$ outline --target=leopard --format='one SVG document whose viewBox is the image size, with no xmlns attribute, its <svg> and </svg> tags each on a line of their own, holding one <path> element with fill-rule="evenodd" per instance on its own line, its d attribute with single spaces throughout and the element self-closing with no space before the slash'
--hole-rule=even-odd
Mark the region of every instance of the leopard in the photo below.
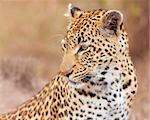
<svg viewBox="0 0 150 120">
<path fill-rule="evenodd" d="M 134 100 L 137 92 L 138 84 L 134 66 L 130 56 L 129 50 L 128 37 L 125 27 L 123 23 L 123 14 L 118 10 L 108 10 L 104 9 L 88 10 L 82 10 L 74 5 L 69 3 L 68 7 L 68 11 L 65 15 L 69 23 L 66 29 L 66 33 L 63 38 L 61 42 L 62 46 L 63 56 L 59 71 L 44 87 L 40 92 L 35 95 L 29 100 L 18 107 L 13 111 L 6 114 L 0 115 L 0 120 L 128 120 L 130 115 L 131 107 Z"/>
</svg>

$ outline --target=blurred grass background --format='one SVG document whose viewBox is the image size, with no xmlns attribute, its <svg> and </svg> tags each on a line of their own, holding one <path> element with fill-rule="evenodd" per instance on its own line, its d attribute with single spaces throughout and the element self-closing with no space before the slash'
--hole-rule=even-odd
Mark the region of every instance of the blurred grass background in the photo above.
<svg viewBox="0 0 150 120">
<path fill-rule="evenodd" d="M 130 52 L 135 65 L 136 70 L 139 82 L 138 94 L 134 103 L 133 108 L 133 114 L 131 120 L 150 120 L 149 113 L 150 109 L 149 98 L 149 78 L 148 74 L 149 60 L 148 56 L 149 48 L 149 39 L 148 41 L 149 33 L 148 28 L 149 24 L 148 17 L 149 16 L 148 9 L 148 0 L 81 0 L 79 1 L 71 0 L 8 0 L 0 0 L 0 113 L 4 113 L 9 111 L 19 105 L 23 102 L 28 99 L 39 91 L 57 72 L 62 58 L 61 47 L 60 42 L 66 32 L 67 20 L 63 15 L 67 9 L 68 3 L 72 3 L 78 6 L 84 10 L 96 9 L 98 8 L 113 9 L 117 9 L 123 12 L 124 16 L 124 21 L 130 40 Z"/>
</svg>

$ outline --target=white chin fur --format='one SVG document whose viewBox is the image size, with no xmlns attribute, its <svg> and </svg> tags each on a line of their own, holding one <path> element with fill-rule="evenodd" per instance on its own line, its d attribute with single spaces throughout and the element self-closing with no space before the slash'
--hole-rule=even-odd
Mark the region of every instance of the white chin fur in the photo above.
<svg viewBox="0 0 150 120">
<path fill-rule="evenodd" d="M 70 82 L 67 84 L 72 88 L 77 88 L 78 89 L 83 87 L 84 85 L 84 83 L 79 83 L 75 84 Z"/>
</svg>

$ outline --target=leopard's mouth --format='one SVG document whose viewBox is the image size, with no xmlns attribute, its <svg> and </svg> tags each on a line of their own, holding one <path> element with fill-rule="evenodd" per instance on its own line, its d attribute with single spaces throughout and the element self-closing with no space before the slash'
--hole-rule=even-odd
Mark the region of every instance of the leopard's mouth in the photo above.
<svg viewBox="0 0 150 120">
<path fill-rule="evenodd" d="M 72 84 L 77 85 L 81 84 L 81 82 L 74 80 L 72 75 L 71 73 L 68 77 L 67 75 L 68 81 Z"/>
<path fill-rule="evenodd" d="M 72 71 L 67 73 L 66 76 L 67 77 L 69 78 L 70 74 L 71 76 L 73 72 L 73 69 Z"/>
<path fill-rule="evenodd" d="M 78 85 L 82 83 L 80 82 L 76 82 L 68 78 L 68 79 L 71 84 Z"/>
<path fill-rule="evenodd" d="M 80 88 L 84 86 L 87 82 L 91 80 L 91 79 L 93 77 L 89 76 L 89 74 L 87 74 L 81 77 L 82 78 L 76 78 L 79 80 L 74 79 L 72 73 L 74 72 L 72 71 L 64 76 L 68 77 L 67 78 L 69 86 L 73 87 L 74 88 Z"/>
<path fill-rule="evenodd" d="M 85 84 L 83 82 L 78 80 L 79 81 L 74 80 L 73 75 L 72 73 L 74 72 L 72 71 L 70 72 L 65 75 L 68 81 L 68 85 L 72 88 L 80 88 Z"/>
</svg>

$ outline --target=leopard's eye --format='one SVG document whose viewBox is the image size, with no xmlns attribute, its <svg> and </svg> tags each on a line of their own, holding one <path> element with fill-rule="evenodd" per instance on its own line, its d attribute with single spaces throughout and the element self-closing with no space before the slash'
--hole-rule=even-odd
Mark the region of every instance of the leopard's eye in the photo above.
<svg viewBox="0 0 150 120">
<path fill-rule="evenodd" d="M 88 49 L 88 46 L 84 45 L 81 45 L 78 50 L 78 53 L 82 52 Z"/>
</svg>

